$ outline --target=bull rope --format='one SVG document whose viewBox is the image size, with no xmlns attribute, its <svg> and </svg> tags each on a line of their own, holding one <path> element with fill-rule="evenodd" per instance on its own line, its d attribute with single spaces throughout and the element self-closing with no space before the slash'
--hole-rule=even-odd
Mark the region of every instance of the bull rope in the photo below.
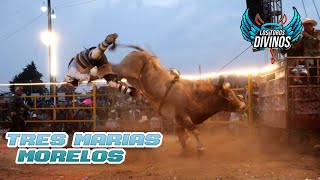
<svg viewBox="0 0 320 180">
<path fill-rule="evenodd" d="M 174 84 L 176 84 L 174 83 L 178 81 L 175 79 L 171 81 L 169 86 L 166 91 L 164 97 L 163 97 L 161 102 L 160 103 L 158 110 L 158 112 L 161 116 L 162 115 L 161 112 L 162 106 L 164 105 L 164 101 L 166 98 L 173 85 Z"/>
</svg>

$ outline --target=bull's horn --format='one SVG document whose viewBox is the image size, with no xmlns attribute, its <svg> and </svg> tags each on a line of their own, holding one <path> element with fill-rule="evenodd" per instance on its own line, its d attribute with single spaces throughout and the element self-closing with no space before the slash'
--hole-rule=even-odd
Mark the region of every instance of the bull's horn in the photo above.
<svg viewBox="0 0 320 180">
<path fill-rule="evenodd" d="M 229 82 L 227 82 L 223 84 L 223 89 L 230 89 L 231 86 Z"/>
</svg>

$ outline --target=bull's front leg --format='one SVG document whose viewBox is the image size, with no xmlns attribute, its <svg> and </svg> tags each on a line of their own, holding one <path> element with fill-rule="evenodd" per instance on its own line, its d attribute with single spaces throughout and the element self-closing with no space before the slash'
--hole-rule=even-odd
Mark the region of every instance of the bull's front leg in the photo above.
<svg viewBox="0 0 320 180">
<path fill-rule="evenodd" d="M 186 149 L 186 142 L 189 136 L 186 131 L 186 130 L 182 125 L 178 124 L 177 123 L 176 128 L 177 134 L 181 145 L 183 149 Z"/>
<path fill-rule="evenodd" d="M 204 151 L 204 147 L 203 144 L 200 139 L 200 135 L 199 131 L 193 123 L 190 117 L 189 116 L 185 116 L 182 120 L 182 122 L 184 126 L 187 130 L 191 132 L 191 133 L 195 138 L 197 142 L 197 148 L 198 152 L 202 152 Z"/>
<path fill-rule="evenodd" d="M 200 134 L 198 129 L 192 129 L 194 130 L 190 131 L 191 133 L 195 138 L 197 142 L 197 148 L 198 152 L 203 152 L 204 150 L 204 148 L 203 144 L 200 139 Z"/>
</svg>

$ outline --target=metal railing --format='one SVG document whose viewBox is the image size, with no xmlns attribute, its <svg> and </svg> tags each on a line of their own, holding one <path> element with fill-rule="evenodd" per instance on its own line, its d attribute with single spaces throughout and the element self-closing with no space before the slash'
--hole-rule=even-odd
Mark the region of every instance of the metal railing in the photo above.
<svg viewBox="0 0 320 180">
<path fill-rule="evenodd" d="M 124 106 L 116 106 L 116 102 L 121 101 L 115 97 L 120 94 L 109 92 L 105 94 L 97 93 L 97 88 L 96 84 L 93 84 L 93 89 L 91 94 L 83 94 L 61 95 L 47 95 L 25 96 L 21 98 L 27 99 L 31 101 L 33 106 L 29 110 L 34 112 L 45 111 L 51 115 L 52 115 L 52 119 L 29 119 L 24 121 L 27 123 L 93 123 L 92 130 L 95 131 L 97 130 L 97 124 L 100 123 L 109 122 L 111 121 L 105 118 L 98 119 L 97 116 L 99 110 L 105 110 L 107 115 L 112 109 L 131 110 L 139 109 L 142 110 L 148 109 L 152 109 L 151 105 L 146 104 L 142 105 L 138 105 L 130 103 Z M 82 110 L 90 110 L 90 119 L 82 119 L 84 120 L 70 118 L 70 116 L 66 116 L 70 119 L 60 119 L 57 116 L 61 110 L 65 110 L 69 112 L 75 110 L 81 111 Z M 61 97 L 66 99 L 68 98 L 70 102 L 65 106 L 59 108 L 59 105 L 47 107 L 39 107 L 38 103 L 40 99 L 53 99 L 55 101 Z M 75 100 L 82 97 L 91 98 L 92 100 L 92 105 L 88 106 L 80 106 Z M 97 103 L 97 100 L 104 99 L 111 99 L 111 104 L 104 106 L 102 106 Z M 2 120 L 0 123 L 10 123 L 13 121 L 6 121 Z M 123 96 L 123 94 L 120 95 Z"/>
<path fill-rule="evenodd" d="M 116 102 L 117 102 L 115 93 L 102 94 L 101 92 L 97 93 L 97 87 L 95 83 L 93 83 L 93 90 L 91 94 L 84 94 L 62 95 L 50 95 L 28 96 L 24 96 L 22 98 L 31 99 L 33 103 L 33 107 L 29 109 L 32 111 L 42 111 L 47 110 L 51 112 L 52 110 L 52 119 L 47 119 L 43 120 L 39 119 L 29 119 L 24 122 L 29 123 L 93 123 L 92 130 L 95 131 L 97 130 L 97 123 L 110 122 L 112 121 L 105 119 L 97 119 L 98 112 L 96 111 L 103 110 L 107 110 L 109 113 L 111 109 L 132 110 L 136 109 L 145 110 L 149 110 L 153 109 L 149 104 L 129 105 L 119 107 L 115 106 Z M 57 119 L 57 111 L 61 110 L 90 110 L 92 114 L 92 119 L 86 119 L 82 120 L 76 119 Z M 38 99 L 46 99 L 48 98 L 59 99 L 59 97 L 69 98 L 71 102 L 70 106 L 62 107 L 57 106 L 47 107 L 38 107 Z M 92 105 L 85 107 L 79 107 L 75 101 L 78 97 L 85 97 L 92 98 Z M 110 100 L 110 105 L 100 106 L 97 102 L 101 97 L 105 97 L 104 101 L 106 99 Z M 248 90 L 248 86 L 244 88 L 232 88 L 233 91 L 242 93 Z M 249 103 L 249 122 L 252 122 L 252 113 L 250 113 L 251 108 L 252 104 Z M 247 82 L 252 84 L 252 79 L 249 78 Z M 0 123 L 7 123 L 10 121 L 0 121 Z M 252 101 L 251 97 L 249 92 L 249 102 Z M 160 122 L 162 128 L 159 128 L 163 130 L 163 122 Z M 250 90 L 251 85 L 249 85 Z"/>
<path fill-rule="evenodd" d="M 60 95 L 49 95 L 29 96 L 23 96 L 23 98 L 30 99 L 33 101 L 33 107 L 29 109 L 32 111 L 50 110 L 53 113 L 52 120 L 27 120 L 24 122 L 29 123 L 57 123 L 57 122 L 61 123 L 65 123 L 76 122 L 76 123 L 83 122 L 92 122 L 93 126 L 92 130 L 95 131 L 96 129 L 96 108 L 97 110 L 96 103 L 96 97 L 94 94 L 96 94 L 96 85 L 94 82 L 93 87 L 93 94 L 86 94 Z M 92 120 L 82 120 L 66 119 L 62 120 L 56 119 L 56 111 L 59 110 L 87 110 L 91 110 L 93 111 L 92 116 L 93 116 Z M 42 98 L 53 98 L 55 102 L 58 97 L 72 97 L 72 107 L 59 107 L 55 106 L 47 107 L 37 107 L 37 99 Z M 76 107 L 75 105 L 75 101 L 76 97 L 92 97 L 93 101 L 91 107 Z M 2 123 L 8 123 L 8 121 L 0 121 Z"/>
<path fill-rule="evenodd" d="M 290 129 L 293 128 L 308 128 L 316 125 L 316 121 L 317 117 L 320 113 L 318 106 L 320 102 L 320 56 L 314 57 L 299 56 L 293 57 L 290 56 L 277 62 L 279 67 L 275 70 L 260 75 L 259 87 L 260 89 L 260 112 L 263 113 L 263 117 L 267 124 L 277 127 Z"/>
</svg>

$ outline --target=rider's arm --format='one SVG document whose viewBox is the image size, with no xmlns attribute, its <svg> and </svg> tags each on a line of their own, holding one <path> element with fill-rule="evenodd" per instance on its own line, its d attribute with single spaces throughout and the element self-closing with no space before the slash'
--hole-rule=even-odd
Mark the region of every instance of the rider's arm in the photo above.
<svg viewBox="0 0 320 180">
<path fill-rule="evenodd" d="M 89 82 L 99 79 L 100 79 L 99 76 L 95 76 L 91 75 L 90 76 Z"/>
<path fill-rule="evenodd" d="M 316 42 L 320 42 L 320 31 L 318 30 L 316 30 L 314 35 L 307 34 L 305 37 L 312 40 Z"/>
</svg>

